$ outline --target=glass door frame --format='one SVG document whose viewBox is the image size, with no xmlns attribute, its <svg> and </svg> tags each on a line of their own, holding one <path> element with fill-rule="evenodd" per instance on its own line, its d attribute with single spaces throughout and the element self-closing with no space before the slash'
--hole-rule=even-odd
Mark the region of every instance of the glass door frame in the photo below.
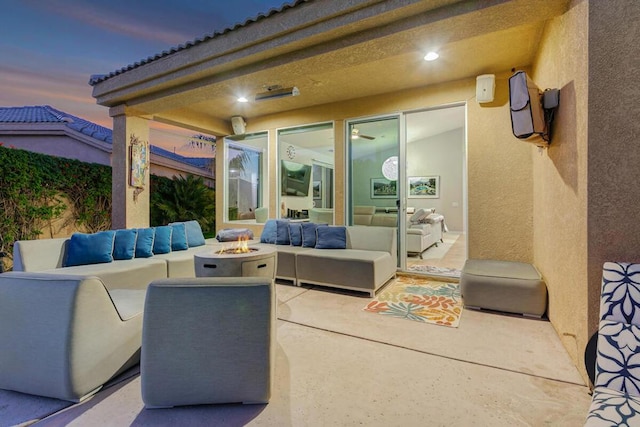
<svg viewBox="0 0 640 427">
<path fill-rule="evenodd" d="M 463 101 L 403 111 L 395 113 L 347 119 L 344 126 L 345 140 L 345 170 L 346 178 L 344 182 L 345 205 L 344 205 L 346 225 L 352 225 L 353 221 L 352 173 L 351 134 L 352 125 L 390 119 L 398 119 L 398 179 L 397 183 L 398 199 L 398 232 L 397 236 L 398 260 L 398 270 L 406 273 L 407 269 L 406 233 L 408 224 L 407 213 L 407 208 L 409 201 L 407 188 L 408 184 L 407 133 L 407 116 L 411 114 L 438 110 L 455 107 L 464 107 L 465 111 L 464 128 L 464 155 L 462 169 L 462 178 L 463 186 L 462 191 L 463 207 L 463 227 L 466 232 L 465 238 L 468 245 L 468 195 L 467 191 L 468 167 L 468 107 L 467 102 Z"/>
<path fill-rule="evenodd" d="M 397 124 L 398 140 L 397 144 L 398 162 L 399 165 L 403 164 L 406 152 L 406 144 L 401 144 L 405 137 L 404 115 L 400 113 L 387 114 L 354 118 L 345 120 L 344 133 L 345 142 L 344 146 L 345 170 L 346 178 L 344 182 L 345 205 L 344 203 L 345 225 L 353 225 L 353 214 L 354 210 L 352 184 L 353 179 L 352 162 L 352 137 L 351 132 L 354 125 L 379 121 L 397 119 Z M 398 225 L 397 228 L 397 267 L 400 269 L 406 269 L 406 253 L 402 256 L 406 249 L 405 236 L 400 231 L 406 227 L 406 197 L 401 197 L 406 191 L 406 169 L 399 166 L 396 187 L 398 193 L 397 204 Z"/>
</svg>

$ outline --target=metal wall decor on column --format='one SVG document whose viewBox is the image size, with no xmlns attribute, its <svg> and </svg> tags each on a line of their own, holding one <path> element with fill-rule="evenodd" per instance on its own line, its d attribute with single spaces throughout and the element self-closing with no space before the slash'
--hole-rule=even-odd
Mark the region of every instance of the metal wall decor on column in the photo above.
<svg viewBox="0 0 640 427">
<path fill-rule="evenodd" d="M 145 185 L 146 173 L 149 167 L 149 145 L 147 141 L 143 141 L 133 134 L 130 137 L 130 186 L 135 187 L 133 195 L 134 201 L 137 201 L 138 196 L 144 189 Z"/>
</svg>

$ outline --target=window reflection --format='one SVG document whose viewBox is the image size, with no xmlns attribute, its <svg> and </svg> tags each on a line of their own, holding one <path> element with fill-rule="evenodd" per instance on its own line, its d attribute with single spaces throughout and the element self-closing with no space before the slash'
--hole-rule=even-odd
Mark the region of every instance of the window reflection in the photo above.
<svg viewBox="0 0 640 427">
<path fill-rule="evenodd" d="M 268 216 L 267 159 L 268 137 L 266 131 L 261 133 L 233 136 L 225 138 L 225 184 L 226 188 L 225 195 L 225 220 L 243 222 L 265 222 Z"/>
<path fill-rule="evenodd" d="M 279 178 L 278 205 L 280 209 L 278 217 L 293 219 L 306 220 L 333 224 L 334 188 L 334 136 L 333 123 L 316 124 L 278 130 L 278 158 Z"/>
</svg>

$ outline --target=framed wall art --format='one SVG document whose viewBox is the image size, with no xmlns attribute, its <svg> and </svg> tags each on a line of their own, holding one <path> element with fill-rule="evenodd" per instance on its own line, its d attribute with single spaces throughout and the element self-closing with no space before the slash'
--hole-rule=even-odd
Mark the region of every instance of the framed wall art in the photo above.
<svg viewBox="0 0 640 427">
<path fill-rule="evenodd" d="M 381 178 L 371 178 L 371 189 L 370 198 L 398 198 L 397 187 L 397 181 L 391 181 L 385 178 L 379 177 Z"/>
<path fill-rule="evenodd" d="M 439 176 L 420 176 L 418 177 L 408 177 L 408 198 L 440 198 L 440 182 Z"/>
</svg>

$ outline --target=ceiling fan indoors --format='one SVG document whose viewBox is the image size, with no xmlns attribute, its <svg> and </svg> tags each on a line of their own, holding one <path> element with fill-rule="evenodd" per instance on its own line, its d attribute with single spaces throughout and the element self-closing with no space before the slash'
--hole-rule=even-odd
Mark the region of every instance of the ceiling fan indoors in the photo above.
<svg viewBox="0 0 640 427">
<path fill-rule="evenodd" d="M 360 138 L 364 139 L 371 140 L 375 139 L 375 137 L 367 135 L 361 134 L 359 133 L 359 129 L 353 127 L 351 135 L 352 139 L 360 139 Z"/>
</svg>

